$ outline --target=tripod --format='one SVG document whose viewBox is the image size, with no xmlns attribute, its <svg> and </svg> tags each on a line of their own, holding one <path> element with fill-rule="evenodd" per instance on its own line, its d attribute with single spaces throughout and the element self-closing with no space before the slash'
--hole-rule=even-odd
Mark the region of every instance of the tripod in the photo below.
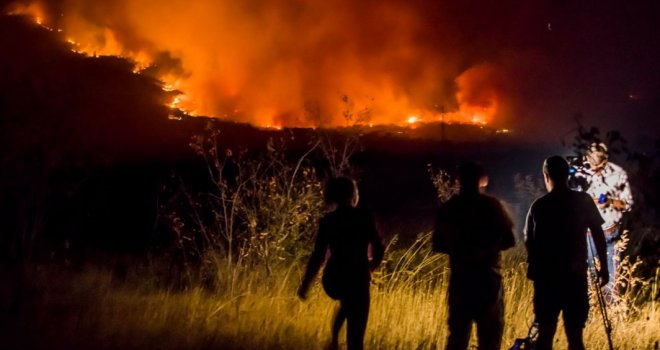
<svg viewBox="0 0 660 350">
<path fill-rule="evenodd" d="M 602 317 L 603 323 L 607 337 L 608 342 L 609 350 L 613 350 L 614 349 L 611 335 L 612 331 L 612 326 L 607 314 L 607 305 L 604 297 L 599 283 L 598 276 L 595 263 L 596 262 L 595 245 L 593 238 L 589 235 L 588 243 L 588 247 L 590 251 L 592 259 L 593 259 L 591 267 L 589 269 L 590 279 L 593 285 L 597 297 L 598 307 Z"/>
<path fill-rule="evenodd" d="M 538 324 L 535 320 L 530 327 L 526 338 L 520 338 L 516 339 L 513 345 L 509 350 L 533 350 L 535 346 L 538 335 Z"/>
</svg>

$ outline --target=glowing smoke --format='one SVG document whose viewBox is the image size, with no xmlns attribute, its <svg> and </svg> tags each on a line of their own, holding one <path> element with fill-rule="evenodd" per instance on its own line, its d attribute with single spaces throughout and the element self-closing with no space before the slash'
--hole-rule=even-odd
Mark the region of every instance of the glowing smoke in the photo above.
<svg viewBox="0 0 660 350">
<path fill-rule="evenodd" d="M 343 113 L 347 108 L 370 118 L 369 122 L 403 124 L 413 113 L 422 121 L 440 120 L 485 123 L 502 123 L 510 112 L 498 66 L 484 61 L 490 54 L 467 52 L 460 21 L 455 18 L 456 10 L 419 1 L 358 1 L 252 0 L 244 1 L 112 0 L 102 1 L 64 0 L 56 2 L 32 2 L 30 7 L 18 6 L 13 9 L 46 18 L 48 26 L 59 28 L 76 43 L 79 49 L 91 55 L 120 55 L 134 58 L 141 73 L 155 76 L 163 80 L 169 88 L 185 92 L 172 105 L 195 114 L 245 121 L 264 126 L 344 125 Z"/>
</svg>

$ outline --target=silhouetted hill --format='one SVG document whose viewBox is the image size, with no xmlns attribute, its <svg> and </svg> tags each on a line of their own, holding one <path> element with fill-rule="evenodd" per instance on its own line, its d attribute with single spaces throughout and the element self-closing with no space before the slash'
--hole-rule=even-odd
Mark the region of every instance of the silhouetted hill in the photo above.
<svg viewBox="0 0 660 350">
<path fill-rule="evenodd" d="M 245 124 L 182 115 L 180 120 L 167 119 L 172 112 L 165 105 L 174 96 L 162 90 L 160 82 L 146 74 L 134 74 L 132 62 L 116 57 L 88 57 L 74 52 L 58 33 L 38 26 L 27 18 L 15 16 L 0 16 L 0 124 L 0 165 L 5 171 L 0 175 L 2 256 L 17 256 L 25 248 L 18 235 L 39 234 L 51 242 L 74 241 L 86 246 L 100 246 L 119 250 L 142 249 L 152 241 L 158 215 L 158 197 L 171 172 L 185 173 L 189 181 L 198 182 L 204 179 L 201 161 L 189 146 L 190 138 L 202 132 L 210 123 L 221 130 L 219 146 L 240 150 L 254 155 L 265 151 L 269 139 L 286 142 L 287 154 L 294 159 L 306 151 L 319 133 L 340 139 L 349 134 L 360 134 L 360 148 L 353 159 L 361 182 L 363 203 L 394 231 L 401 233 L 414 233 L 429 227 L 435 203 L 435 193 L 427 173 L 428 163 L 452 170 L 457 163 L 467 159 L 481 160 L 494 170 L 494 191 L 505 192 L 512 173 L 522 169 L 538 169 L 540 159 L 537 148 L 522 149 L 510 135 L 497 134 L 494 130 L 468 125 L 425 124 L 412 128 L 384 126 L 320 130 L 289 128 L 283 130 L 261 129 Z M 311 159 L 323 174 L 324 160 L 316 153 Z"/>
</svg>

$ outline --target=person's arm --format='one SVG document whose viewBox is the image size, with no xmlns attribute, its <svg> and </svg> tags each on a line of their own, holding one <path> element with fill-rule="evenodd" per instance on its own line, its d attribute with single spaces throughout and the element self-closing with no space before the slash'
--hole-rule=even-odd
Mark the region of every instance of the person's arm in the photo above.
<svg viewBox="0 0 660 350">
<path fill-rule="evenodd" d="M 523 230 L 524 242 L 529 255 L 534 254 L 530 251 L 534 249 L 533 248 L 535 239 L 535 223 L 533 215 L 533 206 L 529 208 L 526 218 L 525 226 Z"/>
<path fill-rule="evenodd" d="M 528 269 L 527 277 L 531 279 L 535 279 L 535 273 L 533 269 L 536 269 L 534 259 L 536 259 L 537 252 L 536 249 L 536 225 L 533 212 L 534 204 L 529 209 L 526 218 L 525 222 L 525 226 L 523 232 L 524 241 L 527 253 L 527 257 Z"/>
<path fill-rule="evenodd" d="M 609 200 L 613 208 L 619 211 L 625 211 L 629 210 L 630 206 L 624 201 L 620 199 L 614 198 L 610 198 Z"/>
<path fill-rule="evenodd" d="M 500 227 L 498 231 L 500 232 L 500 249 L 505 250 L 515 246 L 515 237 L 513 231 L 513 221 L 509 213 L 506 208 L 502 203 L 498 201 L 498 205 L 500 213 L 499 215 L 500 217 L 499 223 Z"/>
<path fill-rule="evenodd" d="M 375 270 L 381 263 L 383 259 L 385 249 L 379 234 L 376 228 L 374 220 L 370 215 L 369 217 L 368 226 L 369 244 L 370 242 L 372 256 L 369 265 L 371 271 Z"/>
<path fill-rule="evenodd" d="M 618 187 L 619 192 L 618 196 L 611 199 L 613 207 L 618 210 L 623 212 L 630 211 L 634 202 L 630 185 L 629 183 L 627 174 L 624 172 L 622 172 Z"/>
<path fill-rule="evenodd" d="M 308 262 L 305 274 L 297 292 L 298 296 L 302 299 L 306 299 L 307 292 L 312 281 L 318 272 L 325 259 L 328 245 L 327 238 L 327 234 L 325 231 L 322 220 L 319 224 L 319 228 L 316 239 L 314 249 Z"/>
</svg>

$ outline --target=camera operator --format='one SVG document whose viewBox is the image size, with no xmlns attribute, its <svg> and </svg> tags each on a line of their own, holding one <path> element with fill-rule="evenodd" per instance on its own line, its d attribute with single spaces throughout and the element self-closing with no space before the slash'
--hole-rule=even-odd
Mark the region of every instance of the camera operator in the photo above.
<svg viewBox="0 0 660 350">
<path fill-rule="evenodd" d="M 616 244 L 622 234 L 622 221 L 624 214 L 630 210 L 633 203 L 633 199 L 626 171 L 621 167 L 609 161 L 607 146 L 603 143 L 592 143 L 586 153 L 585 158 L 586 162 L 575 170 L 574 175 L 576 182 L 580 184 L 583 190 L 591 196 L 596 204 L 604 221 L 602 227 L 605 234 L 607 245 L 607 261 L 610 274 L 609 284 L 605 288 L 605 294 L 611 302 L 616 296 L 616 282 L 618 266 L 621 259 L 622 249 Z M 590 265 L 594 259 L 590 256 Z"/>
</svg>

